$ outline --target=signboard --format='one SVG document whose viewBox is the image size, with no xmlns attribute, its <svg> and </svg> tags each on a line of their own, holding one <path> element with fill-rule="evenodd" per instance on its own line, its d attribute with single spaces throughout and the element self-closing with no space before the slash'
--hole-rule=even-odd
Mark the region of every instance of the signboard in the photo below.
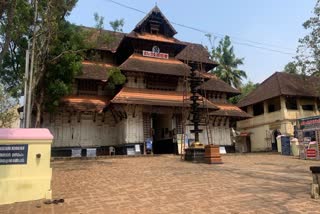
<svg viewBox="0 0 320 214">
<path fill-rule="evenodd" d="M 313 116 L 315 117 L 310 117 L 299 119 L 298 120 L 299 125 L 300 129 L 320 129 L 320 116 Z"/>
<path fill-rule="evenodd" d="M 161 53 L 159 47 L 157 46 L 153 46 L 152 51 L 149 51 L 143 50 L 143 56 L 147 57 L 158 58 L 163 59 L 167 59 L 169 58 L 169 54 L 167 53 Z"/>
<path fill-rule="evenodd" d="M 25 164 L 27 163 L 28 149 L 28 145 L 26 144 L 18 144 L 16 145 L 0 145 L 0 165 L 19 164 Z"/>
<path fill-rule="evenodd" d="M 224 146 L 220 146 L 219 149 L 220 154 L 226 154 L 227 153 L 226 150 Z"/>
<path fill-rule="evenodd" d="M 139 144 L 135 144 L 135 152 L 141 153 L 139 152 L 141 152 L 140 149 L 140 145 Z"/>
</svg>

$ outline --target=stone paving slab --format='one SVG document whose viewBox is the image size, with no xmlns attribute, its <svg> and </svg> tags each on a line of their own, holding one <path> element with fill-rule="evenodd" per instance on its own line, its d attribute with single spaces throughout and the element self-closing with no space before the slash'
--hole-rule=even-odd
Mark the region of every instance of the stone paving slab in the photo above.
<svg viewBox="0 0 320 214">
<path fill-rule="evenodd" d="M 320 162 L 295 159 L 289 156 L 281 156 L 277 154 L 256 154 L 236 155 L 223 156 L 223 165 L 194 164 L 182 161 L 179 156 L 164 155 L 166 156 L 88 160 L 78 160 L 56 161 L 52 162 L 53 172 L 52 186 L 54 199 L 64 198 L 65 203 L 47 205 L 41 200 L 0 206 L 1 214 L 68 213 L 149 213 L 256 213 L 320 213 L 320 200 L 310 199 L 310 186 L 312 178 L 308 168 L 312 165 L 319 165 Z"/>
</svg>

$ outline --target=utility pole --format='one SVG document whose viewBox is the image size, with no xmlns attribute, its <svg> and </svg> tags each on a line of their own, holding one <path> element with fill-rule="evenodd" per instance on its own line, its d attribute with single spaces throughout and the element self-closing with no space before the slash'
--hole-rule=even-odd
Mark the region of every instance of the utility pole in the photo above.
<svg viewBox="0 0 320 214">
<path fill-rule="evenodd" d="M 27 107 L 26 128 L 30 128 L 31 117 L 32 113 L 32 107 L 31 102 L 32 96 L 33 78 L 34 63 L 35 49 L 37 25 L 38 9 L 38 0 L 35 0 L 34 4 L 35 10 L 33 26 L 32 46 L 31 53 L 31 62 L 29 80 L 28 92 Z"/>
<path fill-rule="evenodd" d="M 27 114 L 27 104 L 28 92 L 28 88 L 29 70 L 29 66 L 30 60 L 29 62 L 30 50 L 30 40 L 28 40 L 28 47 L 26 51 L 25 66 L 24 86 L 24 99 L 23 116 L 23 123 L 22 128 L 26 128 L 27 126 L 26 119 L 28 115 Z"/>
</svg>

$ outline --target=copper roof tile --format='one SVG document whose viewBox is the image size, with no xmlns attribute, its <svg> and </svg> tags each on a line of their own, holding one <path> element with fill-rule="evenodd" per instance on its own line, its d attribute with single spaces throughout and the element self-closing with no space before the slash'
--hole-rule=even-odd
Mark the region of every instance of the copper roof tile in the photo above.
<svg viewBox="0 0 320 214">
<path fill-rule="evenodd" d="M 214 67 L 219 64 L 218 63 L 211 60 L 210 57 L 208 50 L 203 46 L 204 45 L 193 43 L 185 42 L 183 43 L 187 45 L 176 57 L 176 58 L 181 60 L 186 61 L 200 62 L 215 65 L 212 67 Z"/>
<path fill-rule="evenodd" d="M 106 63 L 93 62 L 87 61 L 83 61 L 82 64 L 82 73 L 74 78 L 79 79 L 83 79 L 102 80 L 107 80 L 108 78 L 107 73 L 109 68 L 115 67 L 115 65 Z"/>
<path fill-rule="evenodd" d="M 224 92 L 228 94 L 235 95 L 237 95 L 241 93 L 239 90 L 232 87 L 228 84 L 222 80 L 216 77 L 214 79 L 214 76 L 211 76 L 211 78 L 205 82 L 199 87 L 202 89 L 203 89 L 207 91 L 211 91 Z M 210 75 L 211 74 L 207 73 L 206 76 Z"/>
<path fill-rule="evenodd" d="M 160 74 L 171 75 L 180 76 L 184 76 L 186 72 L 188 75 L 190 71 L 190 70 L 189 66 L 176 59 L 172 58 L 166 59 L 162 59 L 147 57 L 145 57 L 139 54 L 133 54 L 124 62 L 119 66 L 120 69 L 124 71 L 132 71 L 149 73 Z"/>
<path fill-rule="evenodd" d="M 183 92 L 173 91 L 168 91 L 156 90 L 146 89 L 132 88 L 124 87 L 111 101 L 112 103 L 135 104 L 148 105 L 171 106 L 183 106 Z M 217 109 L 217 107 L 207 100 L 208 106 L 209 108 L 213 109 Z M 186 102 L 190 103 L 189 101 Z"/>
<path fill-rule="evenodd" d="M 210 115 L 219 116 L 227 116 L 234 117 L 247 118 L 251 118 L 252 116 L 242 110 L 238 107 L 232 104 L 228 103 L 224 103 L 212 102 L 213 104 L 219 108 L 219 110 L 215 111 L 210 113 Z"/>
<path fill-rule="evenodd" d="M 110 104 L 110 100 L 109 100 L 104 96 L 77 96 L 73 95 L 75 96 L 66 96 L 61 99 L 61 107 L 67 107 L 77 111 L 91 111 L 102 112 L 104 108 Z"/>
<path fill-rule="evenodd" d="M 173 43 L 181 43 L 180 41 L 172 37 L 167 37 L 163 35 L 156 34 L 144 33 L 131 32 L 131 33 L 126 36 L 129 37 L 140 39 L 156 41 L 162 42 Z"/>
</svg>

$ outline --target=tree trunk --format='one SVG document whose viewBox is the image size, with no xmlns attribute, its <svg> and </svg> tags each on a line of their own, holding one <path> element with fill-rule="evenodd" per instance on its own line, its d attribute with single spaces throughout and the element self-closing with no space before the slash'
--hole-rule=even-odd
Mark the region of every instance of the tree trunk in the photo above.
<svg viewBox="0 0 320 214">
<path fill-rule="evenodd" d="M 35 128 L 40 128 L 41 126 L 42 109 L 44 98 L 44 87 L 42 87 L 44 86 L 40 87 L 40 91 L 39 96 L 36 102 L 36 115 Z"/>
</svg>

